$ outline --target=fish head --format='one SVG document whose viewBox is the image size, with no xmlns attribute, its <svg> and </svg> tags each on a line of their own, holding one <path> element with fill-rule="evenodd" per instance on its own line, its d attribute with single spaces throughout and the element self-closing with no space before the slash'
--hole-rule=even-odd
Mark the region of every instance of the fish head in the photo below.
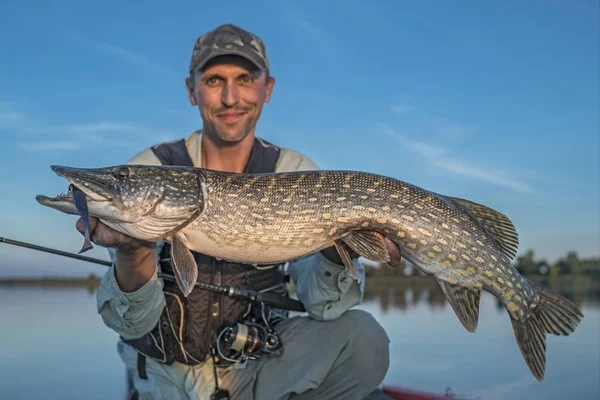
<svg viewBox="0 0 600 400">
<path fill-rule="evenodd" d="M 107 226 L 139 239 L 150 240 L 157 240 L 185 225 L 200 216 L 206 207 L 206 180 L 201 172 L 188 167 L 141 165 L 121 165 L 105 168 L 75 168 L 60 166 L 50 166 L 54 172 L 85 194 L 89 216 L 100 218 Z M 71 214 L 78 214 L 71 190 L 67 193 L 54 197 L 39 195 L 35 199 L 41 204 Z"/>
</svg>

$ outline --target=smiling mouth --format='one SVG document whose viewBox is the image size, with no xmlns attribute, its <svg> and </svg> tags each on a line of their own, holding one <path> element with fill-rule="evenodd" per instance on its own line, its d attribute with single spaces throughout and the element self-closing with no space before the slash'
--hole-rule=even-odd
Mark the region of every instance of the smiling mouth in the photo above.
<svg viewBox="0 0 600 400">
<path fill-rule="evenodd" d="M 249 112 L 246 111 L 242 111 L 244 112 L 239 112 L 223 114 L 217 114 L 218 118 L 226 122 L 234 122 L 242 118 Z"/>
</svg>

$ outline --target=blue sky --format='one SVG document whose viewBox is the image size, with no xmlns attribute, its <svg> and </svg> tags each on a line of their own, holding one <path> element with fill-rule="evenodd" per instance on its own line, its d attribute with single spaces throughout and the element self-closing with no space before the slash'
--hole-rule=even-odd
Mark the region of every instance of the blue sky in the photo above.
<svg viewBox="0 0 600 400">
<path fill-rule="evenodd" d="M 532 247 L 540 256 L 552 261 L 573 249 L 583 256 L 600 256 L 600 71 L 598 2 L 579 0 L 476 2 L 393 1 L 368 3 L 358 0 L 289 2 L 270 0 L 199 7 L 198 2 L 146 2 L 144 7 L 123 2 L 27 1 L 6 3 L 0 16 L 0 148 L 0 236 L 78 252 L 83 240 L 74 229 L 75 218 L 41 206 L 35 200 L 36 193 L 53 194 L 66 190 L 66 183 L 49 170 L 51 164 L 92 167 L 120 164 L 139 151 L 160 141 L 184 137 L 202 124 L 197 111 L 188 104 L 184 82 L 193 43 L 199 35 L 222 23 L 237 23 L 264 38 L 277 85 L 259 123 L 257 134 L 279 145 L 292 147 L 309 155 L 321 168 L 362 170 L 388 175 L 438 192 L 479 202 L 509 215 L 521 236 L 520 253 Z M 0 244 L 0 276 L 103 273 L 103 267 Z M 86 254 L 106 259 L 105 249 L 96 249 Z"/>
</svg>

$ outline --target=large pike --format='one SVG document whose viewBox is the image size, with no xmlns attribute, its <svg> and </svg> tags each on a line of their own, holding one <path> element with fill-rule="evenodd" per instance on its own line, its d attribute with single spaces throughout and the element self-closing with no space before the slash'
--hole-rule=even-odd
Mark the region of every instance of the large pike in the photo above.
<svg viewBox="0 0 600 400">
<path fill-rule="evenodd" d="M 85 193 L 90 216 L 97 217 L 109 227 L 136 238 L 151 242 L 166 240 L 172 243 L 172 260 L 178 283 L 185 295 L 189 294 L 197 278 L 197 269 L 190 250 L 231 261 L 260 265 L 280 263 L 305 256 L 335 245 L 350 272 L 354 274 L 348 248 L 375 262 L 389 262 L 389 255 L 383 237 L 387 237 L 398 245 L 404 258 L 426 273 L 434 275 L 463 326 L 473 333 L 478 323 L 480 294 L 483 289 L 500 299 L 509 314 L 517 341 L 527 365 L 538 381 L 544 378 L 546 354 L 546 333 L 566 336 L 574 332 L 584 314 L 565 298 L 521 276 L 511 263 L 517 252 L 518 236 L 511 220 L 506 216 L 485 206 L 467 200 L 441 195 L 392 178 L 368 173 L 348 171 L 310 171 L 262 174 L 234 174 L 187 167 L 123 165 L 98 169 L 86 169 L 52 166 L 53 171 Z M 41 195 L 36 198 L 41 204 L 71 214 L 77 214 L 72 194 L 51 198 Z"/>
</svg>

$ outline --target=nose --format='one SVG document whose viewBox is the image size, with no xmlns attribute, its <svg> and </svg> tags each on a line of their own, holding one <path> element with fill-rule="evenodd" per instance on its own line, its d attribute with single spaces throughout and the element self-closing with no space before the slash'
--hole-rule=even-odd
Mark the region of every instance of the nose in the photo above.
<svg viewBox="0 0 600 400">
<path fill-rule="evenodd" d="M 239 101 L 239 89 L 235 83 L 228 83 L 225 87 L 222 93 L 222 97 L 221 101 L 224 106 L 228 107 L 232 107 L 236 105 Z"/>
</svg>

